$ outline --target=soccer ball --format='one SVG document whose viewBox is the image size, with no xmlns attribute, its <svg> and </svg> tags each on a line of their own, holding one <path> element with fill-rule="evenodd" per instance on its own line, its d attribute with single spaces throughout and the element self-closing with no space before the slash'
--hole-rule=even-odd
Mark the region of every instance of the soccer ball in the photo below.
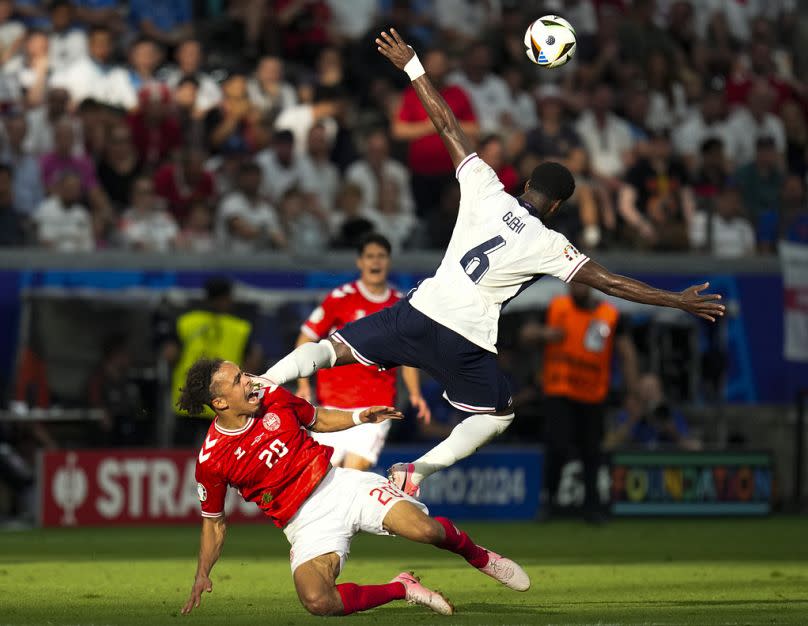
<svg viewBox="0 0 808 626">
<path fill-rule="evenodd" d="M 574 55 L 576 48 L 576 35 L 575 30 L 567 20 L 555 15 L 548 15 L 535 20 L 527 29 L 524 40 L 527 57 L 534 63 L 540 66 L 550 68 L 560 67 L 568 62 Z"/>
</svg>

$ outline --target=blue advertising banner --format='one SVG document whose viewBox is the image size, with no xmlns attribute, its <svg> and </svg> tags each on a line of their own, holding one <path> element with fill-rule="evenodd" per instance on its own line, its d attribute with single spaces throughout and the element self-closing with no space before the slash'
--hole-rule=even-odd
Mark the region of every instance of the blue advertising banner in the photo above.
<svg viewBox="0 0 808 626">
<path fill-rule="evenodd" d="M 787 364 L 783 355 L 783 281 L 779 274 L 698 275 L 686 274 L 649 274 L 638 271 L 630 275 L 659 287 L 678 291 L 690 285 L 710 281 L 712 290 L 721 293 L 734 312 L 725 322 L 726 326 L 729 368 L 724 398 L 727 402 L 743 404 L 791 402 L 795 393 L 808 373 L 808 364 Z M 20 295 L 23 290 L 43 288 L 118 290 L 135 289 L 163 290 L 171 288 L 199 288 L 213 272 L 181 270 L 55 270 L 0 270 L 0 383 L 4 373 L 12 370 L 19 327 Z M 355 276 L 353 272 L 309 271 L 245 271 L 224 272 L 240 284 L 258 289 L 292 291 L 315 291 L 335 287 Z M 416 272 L 394 272 L 390 279 L 405 292 L 425 276 Z M 285 345 L 278 349 L 282 353 L 289 347 Z M 545 284 L 553 279 L 538 281 Z"/>
<path fill-rule="evenodd" d="M 639 451 L 635 452 L 614 452 L 611 462 L 611 505 L 613 514 L 624 516 L 659 515 L 671 516 L 682 515 L 764 515 L 770 512 L 774 477 L 770 454 L 765 452 L 721 451 L 712 452 Z"/>
<path fill-rule="evenodd" d="M 537 518 L 540 508 L 540 496 L 543 478 L 544 453 L 539 447 L 495 446 L 486 447 L 448 469 L 432 475 L 422 483 L 420 498 L 429 508 L 430 514 L 443 516 L 458 520 L 532 520 Z M 394 463 L 417 458 L 428 450 L 429 446 L 389 446 L 384 449 L 373 471 L 384 475 L 388 467 Z"/>
</svg>

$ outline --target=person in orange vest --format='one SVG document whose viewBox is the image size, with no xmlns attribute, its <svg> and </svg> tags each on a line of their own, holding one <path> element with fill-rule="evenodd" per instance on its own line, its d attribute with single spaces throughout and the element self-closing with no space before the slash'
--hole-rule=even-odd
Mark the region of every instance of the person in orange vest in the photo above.
<svg viewBox="0 0 808 626">
<path fill-rule="evenodd" d="M 584 509 L 587 520 L 597 521 L 602 517 L 597 490 L 597 478 L 607 396 L 610 388 L 615 350 L 620 357 L 623 375 L 628 388 L 633 388 L 638 377 L 636 352 L 624 319 L 613 305 L 595 298 L 590 287 L 579 283 L 571 283 L 569 294 L 554 298 L 549 305 L 544 326 L 526 327 L 521 334 L 523 339 L 543 342 L 545 346 L 541 384 L 544 396 L 544 413 L 546 417 L 547 481 L 551 496 L 555 495 L 563 466 L 569 460 L 576 458 L 573 448 L 577 449 L 583 464 L 585 495 Z"/>
</svg>

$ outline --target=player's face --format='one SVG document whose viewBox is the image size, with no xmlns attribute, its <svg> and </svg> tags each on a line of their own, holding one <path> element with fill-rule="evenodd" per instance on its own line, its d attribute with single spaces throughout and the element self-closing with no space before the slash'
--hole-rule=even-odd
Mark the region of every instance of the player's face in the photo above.
<svg viewBox="0 0 808 626">
<path fill-rule="evenodd" d="M 225 362 L 220 367 L 212 379 L 212 387 L 217 392 L 212 401 L 213 408 L 218 411 L 231 411 L 238 415 L 250 414 L 254 413 L 258 406 L 260 401 L 258 390 L 254 380 L 250 375 L 243 372 L 238 366 L 231 362 Z"/>
<path fill-rule="evenodd" d="M 380 245 L 372 243 L 366 246 L 357 260 L 357 266 L 360 272 L 360 278 L 363 283 L 374 286 L 386 283 L 389 271 L 390 263 L 390 256 L 386 249 Z"/>
</svg>

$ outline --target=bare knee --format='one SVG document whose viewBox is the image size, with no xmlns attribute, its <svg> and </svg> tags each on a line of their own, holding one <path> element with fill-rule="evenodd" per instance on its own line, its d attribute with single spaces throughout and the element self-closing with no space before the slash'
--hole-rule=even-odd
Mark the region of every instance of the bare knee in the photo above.
<svg viewBox="0 0 808 626">
<path fill-rule="evenodd" d="M 325 593 L 319 590 L 313 590 L 300 592 L 300 600 L 306 610 L 313 615 L 320 616 L 324 616 L 337 615 L 342 613 L 342 605 L 337 599 L 335 592 L 331 593 Z"/>
</svg>

